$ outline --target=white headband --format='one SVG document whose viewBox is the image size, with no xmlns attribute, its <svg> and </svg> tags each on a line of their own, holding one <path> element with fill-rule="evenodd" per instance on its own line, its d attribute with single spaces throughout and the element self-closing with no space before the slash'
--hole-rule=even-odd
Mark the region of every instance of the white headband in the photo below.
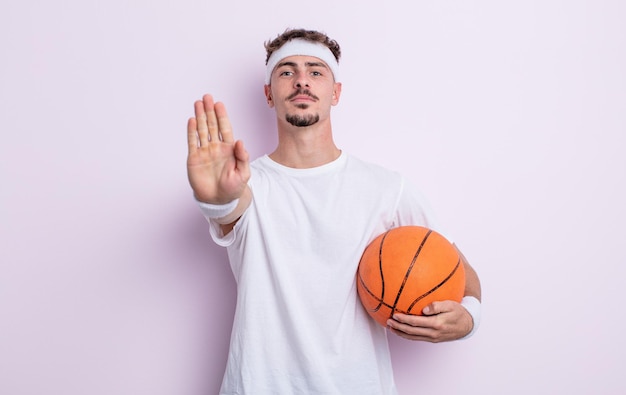
<svg viewBox="0 0 626 395">
<path fill-rule="evenodd" d="M 282 60 L 290 56 L 300 55 L 317 57 L 318 58 L 325 62 L 332 72 L 336 83 L 338 80 L 339 65 L 335 57 L 329 48 L 322 44 L 300 39 L 292 39 L 286 43 L 272 54 L 268 60 L 267 65 L 265 82 L 268 86 L 270 83 L 272 73 L 277 64 Z"/>
</svg>

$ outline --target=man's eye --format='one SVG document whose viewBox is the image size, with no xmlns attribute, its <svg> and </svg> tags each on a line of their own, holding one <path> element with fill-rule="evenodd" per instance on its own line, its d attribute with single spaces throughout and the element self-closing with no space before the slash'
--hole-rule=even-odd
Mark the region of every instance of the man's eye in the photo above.
<svg viewBox="0 0 626 395">
<path fill-rule="evenodd" d="M 290 71 L 284 71 L 279 74 L 282 76 L 290 76 L 294 73 Z"/>
<path fill-rule="evenodd" d="M 318 71 L 313 71 L 311 74 L 315 76 L 321 76 L 322 74 Z"/>
</svg>

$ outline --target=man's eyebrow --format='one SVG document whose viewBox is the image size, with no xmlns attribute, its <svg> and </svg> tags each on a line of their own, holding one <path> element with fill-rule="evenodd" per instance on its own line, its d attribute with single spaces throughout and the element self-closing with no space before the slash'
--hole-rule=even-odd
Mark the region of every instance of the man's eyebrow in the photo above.
<svg viewBox="0 0 626 395">
<path fill-rule="evenodd" d="M 323 62 L 305 62 L 305 66 L 308 67 L 319 67 L 328 68 L 328 66 Z M 276 67 L 276 68 L 288 66 L 289 67 L 297 67 L 297 63 L 289 61 L 284 61 L 286 62 L 280 62 Z"/>
<path fill-rule="evenodd" d="M 323 62 L 307 62 L 306 61 L 305 66 L 312 67 L 319 67 L 328 68 L 328 66 Z"/>
<path fill-rule="evenodd" d="M 286 66 L 295 67 L 298 65 L 294 62 L 287 61 L 285 62 L 281 62 L 275 67 L 277 68 Z"/>
</svg>

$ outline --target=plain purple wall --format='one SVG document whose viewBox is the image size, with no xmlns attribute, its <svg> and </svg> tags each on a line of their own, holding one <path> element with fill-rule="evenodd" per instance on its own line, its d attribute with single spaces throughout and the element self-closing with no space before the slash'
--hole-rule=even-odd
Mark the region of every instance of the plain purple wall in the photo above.
<svg viewBox="0 0 626 395">
<path fill-rule="evenodd" d="M 405 173 L 428 196 L 441 219 L 481 276 L 484 296 L 482 329 L 468 341 L 434 345 L 391 339 L 397 381 L 402 394 L 617 394 L 626 392 L 621 373 L 626 364 L 623 315 L 625 191 L 626 71 L 626 4 L 619 1 L 461 1 L 429 2 L 320 1 L 316 2 L 102 1 L 70 0 L 62 3 L 8 0 L 0 6 L 0 324 L 0 393 L 10 395 L 60 394 L 69 395 L 201 395 L 217 393 L 223 372 L 235 297 L 234 284 L 224 250 L 210 243 L 207 226 L 193 201 L 186 177 L 186 120 L 193 115 L 192 103 L 207 91 L 226 103 L 237 137 L 243 139 L 253 158 L 270 151 L 275 143 L 273 114 L 263 100 L 264 42 L 287 27 L 309 27 L 325 31 L 342 44 L 343 95 L 333 114 L 336 139 L 343 150 Z"/>
</svg>

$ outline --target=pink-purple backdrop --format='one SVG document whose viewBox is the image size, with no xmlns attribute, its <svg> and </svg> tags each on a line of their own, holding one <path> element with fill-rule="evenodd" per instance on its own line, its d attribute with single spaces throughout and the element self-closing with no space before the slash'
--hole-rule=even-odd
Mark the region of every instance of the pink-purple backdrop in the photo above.
<svg viewBox="0 0 626 395">
<path fill-rule="evenodd" d="M 62 2 L 4 0 L 0 8 L 0 391 L 1 395 L 203 395 L 216 393 L 223 373 L 234 303 L 234 282 L 223 250 L 210 243 L 206 224 L 194 204 L 186 178 L 186 119 L 193 115 L 192 102 L 208 91 L 227 104 L 237 137 L 243 139 L 253 158 L 269 151 L 275 144 L 273 113 L 266 107 L 262 93 L 264 53 L 262 43 L 287 27 L 308 27 L 324 30 L 343 45 L 343 95 L 333 114 L 336 139 L 342 149 L 402 172 L 419 185 L 483 279 L 483 327 L 468 341 L 435 345 L 391 339 L 397 381 L 402 394 L 624 394 L 626 390 L 621 374 L 626 362 L 623 283 L 626 161 L 626 3 L 618 1 L 380 1 L 256 2 L 73 0 Z"/>
</svg>

